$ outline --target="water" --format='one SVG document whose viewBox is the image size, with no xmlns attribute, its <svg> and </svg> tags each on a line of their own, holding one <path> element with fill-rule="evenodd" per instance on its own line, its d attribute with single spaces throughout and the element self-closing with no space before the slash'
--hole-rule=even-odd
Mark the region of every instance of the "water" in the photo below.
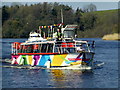
<svg viewBox="0 0 120 90">
<path fill-rule="evenodd" d="M 119 41 L 106 41 L 102 40 L 99 38 L 94 38 L 90 39 L 86 38 L 83 38 L 83 40 L 95 40 L 96 42 L 96 52 L 94 60 L 97 61 L 106 63 L 103 66 L 97 69 L 90 71 L 71 70 L 55 70 L 37 69 L 33 70 L 27 69 L 9 68 L 2 68 L 2 88 L 118 88 L 118 47 L 119 49 L 118 45 Z M 11 48 L 10 50 L 11 45 L 10 47 L 11 42 L 22 42 L 26 40 L 27 39 L 4 39 L 0 42 L 2 42 L 2 46 L 3 46 L 0 50 L 2 49 L 2 55 L 3 59 L 8 58 L 10 58 Z M 2 65 L 6 65 L 5 63 Z"/>
</svg>

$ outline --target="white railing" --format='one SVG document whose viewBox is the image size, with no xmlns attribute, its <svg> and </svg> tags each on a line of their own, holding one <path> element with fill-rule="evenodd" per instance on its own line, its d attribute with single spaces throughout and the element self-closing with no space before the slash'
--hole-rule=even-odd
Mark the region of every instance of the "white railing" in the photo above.
<svg viewBox="0 0 120 90">
<path fill-rule="evenodd" d="M 62 43 L 58 42 L 61 44 L 51 43 L 51 46 L 49 45 L 50 43 L 48 45 L 46 42 L 46 46 L 45 50 L 42 50 L 44 46 L 41 45 L 45 45 L 45 43 L 43 44 L 38 44 L 38 49 L 36 49 L 36 52 L 35 51 L 32 47 L 32 45 L 28 45 L 30 46 L 28 49 L 28 46 L 25 50 L 22 46 L 23 46 L 25 45 L 20 45 L 20 48 L 14 48 L 18 46 L 17 45 L 16 43 L 14 47 L 13 48 L 13 43 L 11 47 L 12 47 L 12 54 L 25 53 L 43 53 L 42 51 L 46 51 L 44 53 L 49 53 L 49 52 L 54 53 L 58 52 L 59 53 L 75 53 L 79 51 L 84 52 L 91 52 L 92 51 L 89 46 L 88 44 L 84 43 L 83 46 L 80 46 L 80 44 L 72 43 L 67 43 L 69 42 L 65 43 Z M 48 49 L 52 48 L 51 49 L 51 50 Z M 27 46 L 26 44 L 25 46 Z"/>
</svg>

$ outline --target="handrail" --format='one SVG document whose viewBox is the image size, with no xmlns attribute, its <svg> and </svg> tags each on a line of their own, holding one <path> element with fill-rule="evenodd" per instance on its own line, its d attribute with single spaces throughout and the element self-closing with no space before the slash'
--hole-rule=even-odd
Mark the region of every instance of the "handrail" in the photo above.
<svg viewBox="0 0 120 90">
<path fill-rule="evenodd" d="M 64 51 L 62 50 L 67 50 L 74 49 L 74 52 L 77 52 L 79 46 L 80 47 L 81 47 L 80 44 L 84 45 L 84 44 L 87 46 L 85 47 L 84 48 L 85 53 L 86 51 L 91 52 L 91 50 L 88 44 L 88 43 L 83 43 L 69 42 L 65 42 L 59 43 L 61 42 L 57 43 L 59 42 L 55 43 L 49 43 L 47 44 L 46 42 L 47 47 L 46 45 L 46 50 L 43 50 L 46 52 L 43 52 L 41 48 L 43 47 L 42 44 L 37 44 L 39 45 L 38 48 L 39 49 L 35 49 L 40 51 L 37 51 L 39 53 L 50 53 L 48 52 L 52 53 L 56 53 L 55 49 L 57 49 L 57 52 L 63 53 Z M 19 49 L 14 48 L 12 43 L 12 53 L 15 54 L 21 53 L 25 53 L 29 52 L 30 53 L 36 53 L 36 51 L 35 52 L 33 51 L 35 50 L 31 47 L 36 44 L 27 45 L 23 45 L 21 44 Z M 22 46 L 29 46 L 29 48 L 27 47 L 26 49 L 22 48 Z M 50 48 L 52 44 L 52 48 L 49 52 L 48 48 L 49 46 Z M 43 44 L 45 44 L 44 42 Z"/>
</svg>

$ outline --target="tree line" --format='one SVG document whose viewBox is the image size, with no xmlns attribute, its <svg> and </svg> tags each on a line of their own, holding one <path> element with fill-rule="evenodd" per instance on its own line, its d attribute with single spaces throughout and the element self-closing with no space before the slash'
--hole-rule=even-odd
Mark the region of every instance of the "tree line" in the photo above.
<svg viewBox="0 0 120 90">
<path fill-rule="evenodd" d="M 117 24 L 116 20 L 117 18 L 114 20 L 114 17 L 113 19 L 114 13 L 110 16 L 109 16 L 108 20 L 105 17 L 105 20 L 100 18 L 102 17 L 95 11 L 97 10 L 96 6 L 92 4 L 88 5 L 82 9 L 80 8 L 78 8 L 75 10 L 70 6 L 57 3 L 51 3 L 43 2 L 45 3 L 40 3 L 32 5 L 19 5 L 9 6 L 2 6 L 2 34 L 3 38 L 28 38 L 29 33 L 32 31 L 37 30 L 39 26 L 58 24 L 61 23 L 61 10 L 62 8 L 64 19 L 64 25 L 71 24 L 77 24 L 78 26 L 77 32 L 78 36 L 79 37 L 100 37 L 107 33 L 103 32 L 104 28 L 102 27 L 103 29 L 101 34 L 97 36 L 95 32 L 101 32 L 100 29 L 101 28 L 100 26 L 104 24 L 104 26 L 107 30 L 108 29 L 107 25 L 108 23 L 114 26 L 112 30 L 112 32 L 116 32 L 117 25 L 116 27 L 115 25 Z M 109 30 L 106 32 L 111 34 L 111 30 Z M 109 22 L 109 19 L 109 18 L 113 18 L 111 19 L 110 19 L 112 22 Z M 101 23 L 105 21 L 106 19 L 107 21 L 105 23 Z M 43 30 L 46 32 L 47 30 L 48 29 Z M 93 34 L 93 35 L 91 34 L 92 32 Z"/>
</svg>

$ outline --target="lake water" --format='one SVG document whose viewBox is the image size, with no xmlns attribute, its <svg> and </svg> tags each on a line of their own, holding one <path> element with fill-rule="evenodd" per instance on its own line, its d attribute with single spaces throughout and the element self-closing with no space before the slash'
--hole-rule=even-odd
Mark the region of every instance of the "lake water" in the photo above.
<svg viewBox="0 0 120 90">
<path fill-rule="evenodd" d="M 95 40 L 96 44 L 96 48 L 95 52 L 96 52 L 94 60 L 97 61 L 106 63 L 101 67 L 90 71 L 72 70 L 55 70 L 37 69 L 32 70 L 28 69 L 9 68 L 2 67 L 2 88 L 118 88 L 118 49 L 120 48 L 118 45 L 119 41 L 106 41 L 99 38 L 91 38 L 93 39 L 85 38 L 81 39 L 84 40 Z M 26 40 L 27 39 L 4 39 L 0 41 L 1 44 L 2 42 L 2 49 L 0 46 L 0 50 L 2 50 L 2 53 L 0 55 L 2 54 L 3 60 L 7 58 L 10 58 L 11 48 L 11 43 L 14 42 L 22 42 Z M 8 64 L 3 63 L 3 66 Z"/>
</svg>

